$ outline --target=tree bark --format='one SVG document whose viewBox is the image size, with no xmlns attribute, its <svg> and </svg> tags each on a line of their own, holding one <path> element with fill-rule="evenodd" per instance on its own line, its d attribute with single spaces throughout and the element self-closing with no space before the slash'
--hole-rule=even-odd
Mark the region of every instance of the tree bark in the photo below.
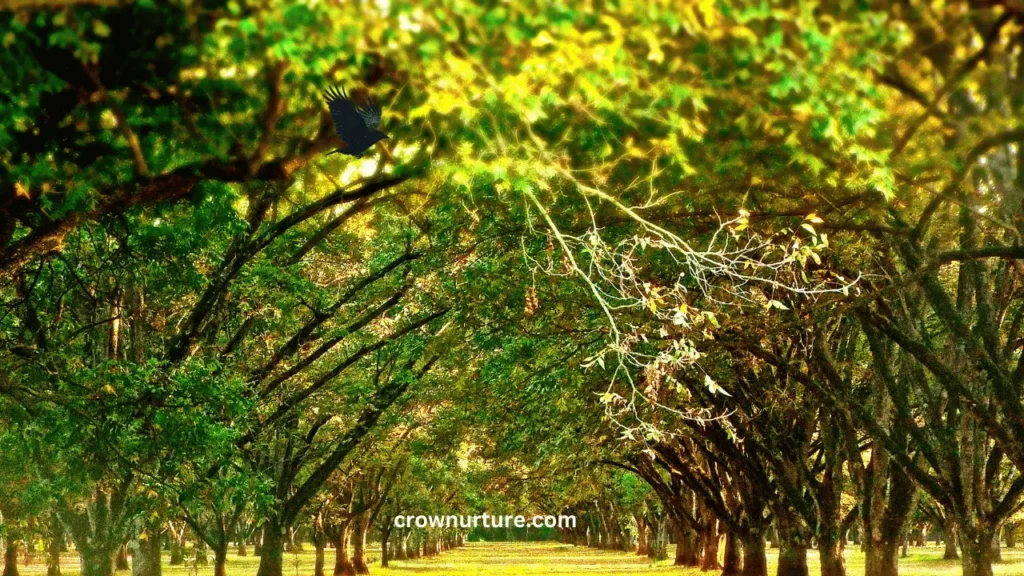
<svg viewBox="0 0 1024 576">
<path fill-rule="evenodd" d="M 46 576 L 61 576 L 60 563 L 60 557 L 63 540 L 63 533 L 58 523 L 53 529 L 47 544 L 47 571 Z"/>
<path fill-rule="evenodd" d="M 714 525 L 714 521 L 712 521 L 709 526 L 705 526 L 701 538 L 701 554 L 700 567 L 702 571 L 715 570 L 721 567 L 718 561 L 719 539 L 719 535 Z"/>
<path fill-rule="evenodd" d="M 654 524 L 648 526 L 650 530 L 650 534 L 647 540 L 647 556 L 658 561 L 663 560 L 667 558 L 667 546 L 668 540 L 667 533 L 666 520 L 663 517 Z"/>
<path fill-rule="evenodd" d="M 407 555 L 408 559 L 415 559 L 420 557 L 420 547 L 418 538 L 410 539 L 407 533 L 407 541 L 411 540 L 411 544 L 407 550 Z"/>
<path fill-rule="evenodd" d="M 963 576 L 992 576 L 992 540 L 991 531 L 982 529 L 973 534 L 967 534 L 965 530 L 961 530 L 960 535 L 962 572 Z"/>
<path fill-rule="evenodd" d="M 635 519 L 637 526 L 637 555 L 647 555 L 648 551 L 648 527 L 644 518 L 636 514 Z"/>
<path fill-rule="evenodd" d="M 818 548 L 821 576 L 846 576 L 846 571 L 845 560 L 843 554 L 843 548 L 839 540 L 830 542 L 824 541 L 819 541 Z"/>
<path fill-rule="evenodd" d="M 780 544 L 780 548 L 777 572 L 777 576 L 809 576 L 807 561 L 807 546 L 801 542 L 784 540 Z"/>
<path fill-rule="evenodd" d="M 146 530 L 142 520 L 136 520 L 136 533 L 132 541 L 132 560 L 131 564 L 132 576 L 161 576 L 162 572 L 161 563 L 161 555 L 162 539 L 159 529 Z"/>
<path fill-rule="evenodd" d="M 118 549 L 115 559 L 115 570 L 127 570 L 131 568 L 128 560 L 128 544 L 121 544 Z"/>
<path fill-rule="evenodd" d="M 253 551 L 254 556 L 258 557 L 262 555 L 263 534 L 265 527 L 261 526 L 256 532 L 254 536 Z"/>
<path fill-rule="evenodd" d="M 742 576 L 768 576 L 768 571 L 764 537 L 761 534 L 756 536 L 749 536 L 743 540 L 743 557 Z"/>
<path fill-rule="evenodd" d="M 228 543 L 225 541 L 222 546 L 219 546 L 214 549 L 214 576 L 226 576 L 227 547 Z"/>
<path fill-rule="evenodd" d="M 952 517 L 946 519 L 943 531 L 944 549 L 943 560 L 954 560 L 959 559 L 956 524 Z"/>
<path fill-rule="evenodd" d="M 285 527 L 280 526 L 277 518 L 272 517 L 265 523 L 263 531 L 260 561 L 256 576 L 283 576 Z"/>
<path fill-rule="evenodd" d="M 339 535 L 336 544 L 336 555 L 334 571 L 334 576 L 353 576 L 356 574 L 355 569 L 349 557 L 349 542 L 351 537 L 352 527 L 352 519 L 345 519 L 339 527 Z"/>
<path fill-rule="evenodd" d="M 692 531 L 685 528 L 680 528 L 677 524 L 676 531 L 676 549 L 674 565 L 691 567 L 699 564 L 696 536 Z"/>
<path fill-rule="evenodd" d="M 370 572 L 365 556 L 366 540 L 369 524 L 369 514 L 363 513 L 354 521 L 353 526 L 354 527 L 352 541 L 353 550 L 352 557 L 352 564 L 356 574 L 364 575 Z"/>
<path fill-rule="evenodd" d="M 314 576 L 325 576 L 324 567 L 325 569 L 325 552 L 326 544 L 322 540 L 314 541 L 315 556 L 314 571 Z"/>
<path fill-rule="evenodd" d="M 408 556 L 407 550 L 409 534 L 408 531 L 403 530 L 398 535 L 396 546 L 395 559 L 398 560 L 406 560 Z"/>
<path fill-rule="evenodd" d="M 726 532 L 725 538 L 722 568 L 722 576 L 739 576 L 741 573 L 741 559 L 738 540 L 732 532 Z"/>
<path fill-rule="evenodd" d="M 80 562 L 81 567 L 80 572 L 80 576 L 113 576 L 115 571 L 114 566 L 114 557 L 116 553 L 116 549 L 108 549 L 104 547 L 90 547 L 86 546 L 79 550 Z"/>
<path fill-rule="evenodd" d="M 18 549 L 19 539 L 9 534 L 6 540 L 6 544 L 4 554 L 4 567 L 2 576 L 18 576 L 17 553 Z"/>
<path fill-rule="evenodd" d="M 898 576 L 898 566 L 899 546 L 898 542 L 891 540 L 873 540 L 866 540 L 865 576 Z"/>
<path fill-rule="evenodd" d="M 170 558 L 169 565 L 173 566 L 184 565 L 184 529 L 182 529 L 180 533 L 172 529 L 170 548 Z"/>
</svg>

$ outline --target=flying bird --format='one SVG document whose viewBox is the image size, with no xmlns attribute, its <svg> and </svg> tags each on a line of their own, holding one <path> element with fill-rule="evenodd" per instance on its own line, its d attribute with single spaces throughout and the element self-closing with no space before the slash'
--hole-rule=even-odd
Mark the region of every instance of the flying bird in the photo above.
<svg viewBox="0 0 1024 576">
<path fill-rule="evenodd" d="M 378 130 L 381 120 L 381 108 L 371 99 L 362 105 L 358 107 L 351 102 L 343 87 L 340 91 L 336 86 L 328 89 L 325 94 L 330 113 L 338 135 L 346 145 L 328 154 L 342 153 L 357 157 L 362 157 L 363 153 L 377 142 L 390 137 Z"/>
</svg>

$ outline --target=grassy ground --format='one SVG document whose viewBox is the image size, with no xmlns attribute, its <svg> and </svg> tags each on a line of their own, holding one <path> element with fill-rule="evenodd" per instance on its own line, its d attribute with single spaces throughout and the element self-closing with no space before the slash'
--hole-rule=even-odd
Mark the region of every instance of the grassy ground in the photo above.
<svg viewBox="0 0 1024 576">
<path fill-rule="evenodd" d="M 390 576 L 497 576 L 527 574 L 560 575 L 591 573 L 630 576 L 657 574 L 688 576 L 707 575 L 697 570 L 672 567 L 670 561 L 652 563 L 646 558 L 621 553 L 568 546 L 552 543 L 473 543 L 464 548 L 445 552 L 437 557 L 406 562 L 394 562 L 390 569 L 378 567 L 379 557 L 371 554 L 371 569 L 375 575 Z M 959 561 L 941 561 L 942 547 L 929 546 L 922 548 L 911 548 L 908 558 L 902 559 L 900 565 L 901 576 L 952 576 L 961 574 Z M 994 567 L 996 576 L 1024 576 L 1024 549 L 1003 549 L 1003 561 Z M 314 558 L 312 551 L 294 555 L 288 554 L 285 575 L 310 576 Z M 229 556 L 228 576 L 252 576 L 256 570 L 259 558 Z M 212 566 L 197 568 L 164 566 L 164 576 L 212 575 Z M 847 550 L 848 574 L 855 576 L 863 574 L 863 554 L 858 550 Z M 78 556 L 69 555 L 62 559 L 62 573 L 67 576 L 78 574 Z M 45 566 L 37 562 L 20 568 L 22 576 L 45 574 Z M 809 556 L 811 574 L 817 574 L 817 558 L 813 551 Z M 770 573 L 774 573 L 775 551 L 769 551 Z M 333 565 L 333 550 L 328 550 L 328 575 Z M 126 570 L 118 576 L 130 575 Z"/>
</svg>

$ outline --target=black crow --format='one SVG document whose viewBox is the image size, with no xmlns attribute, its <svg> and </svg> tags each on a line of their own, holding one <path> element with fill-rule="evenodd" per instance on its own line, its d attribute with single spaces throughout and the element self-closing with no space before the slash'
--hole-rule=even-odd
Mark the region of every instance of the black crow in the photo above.
<svg viewBox="0 0 1024 576">
<path fill-rule="evenodd" d="M 338 136 L 344 141 L 345 146 L 328 154 L 341 152 L 356 157 L 362 157 L 363 153 L 377 142 L 383 139 L 388 139 L 387 135 L 378 130 L 381 120 L 381 109 L 372 99 L 360 107 L 356 107 L 342 88 L 340 92 L 336 86 L 325 91 L 325 95 Z"/>
</svg>

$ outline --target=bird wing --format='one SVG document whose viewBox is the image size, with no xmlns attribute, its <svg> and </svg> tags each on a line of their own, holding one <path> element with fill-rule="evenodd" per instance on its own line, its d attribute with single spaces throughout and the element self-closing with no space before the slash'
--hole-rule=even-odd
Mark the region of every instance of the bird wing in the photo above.
<svg viewBox="0 0 1024 576">
<path fill-rule="evenodd" d="M 370 99 L 367 103 L 357 109 L 357 111 L 362 118 L 366 126 L 370 130 L 376 130 L 380 127 L 382 113 L 381 109 L 374 100 Z"/>
<path fill-rule="evenodd" d="M 364 139 L 367 134 L 367 126 L 362 115 L 353 104 L 342 87 L 341 91 L 336 87 L 331 87 L 324 93 L 336 131 L 339 137 L 347 143 L 354 143 Z"/>
</svg>

